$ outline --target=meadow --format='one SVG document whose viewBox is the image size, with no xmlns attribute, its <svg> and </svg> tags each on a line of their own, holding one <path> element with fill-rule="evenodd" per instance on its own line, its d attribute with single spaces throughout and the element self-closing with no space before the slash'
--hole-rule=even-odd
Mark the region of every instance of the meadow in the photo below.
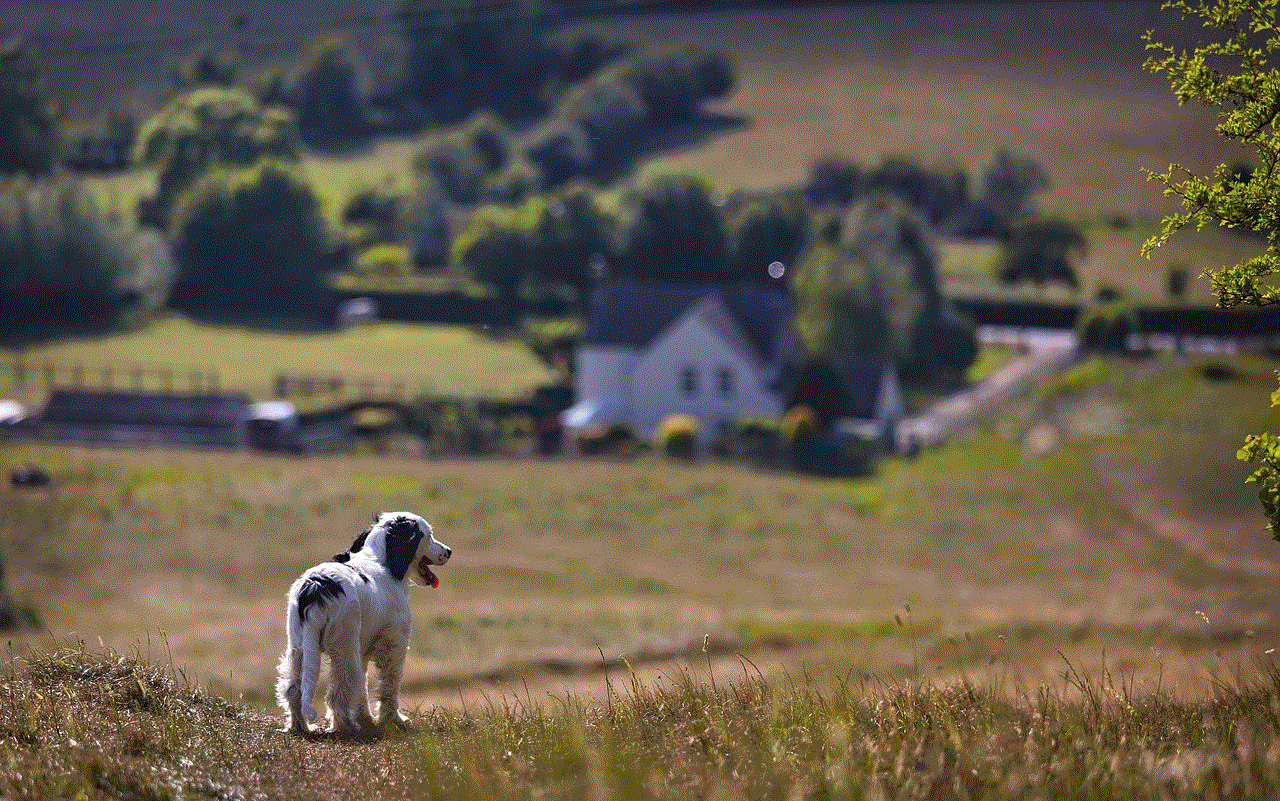
<svg viewBox="0 0 1280 801">
<path fill-rule="evenodd" d="M 401 382 L 408 396 L 427 394 L 516 398 L 526 396 L 535 388 L 556 379 L 519 339 L 491 337 L 480 328 L 376 322 L 338 330 L 268 330 L 195 321 L 174 313 L 135 330 L 104 335 L 67 336 L 19 348 L 0 348 L 0 395 L 39 404 L 45 398 L 44 364 L 54 365 L 59 382 L 69 382 L 72 369 L 79 365 L 88 384 L 97 386 L 108 369 L 117 388 L 131 388 L 131 369 L 137 364 L 151 369 L 145 389 L 156 390 L 156 370 L 170 370 L 177 387 L 185 391 L 191 373 L 216 373 L 219 386 L 262 401 L 273 397 L 275 377 L 282 372 L 293 375 L 340 375 L 351 381 L 368 380 Z M 20 388 L 12 366 L 18 360 L 27 366 L 26 380 Z"/>
<path fill-rule="evenodd" d="M 481 694 L 602 691 L 604 673 L 627 661 L 647 681 L 707 648 L 713 671 L 738 672 L 741 653 L 767 674 L 971 677 L 985 682 L 1008 674 L 1035 683 L 1060 671 L 1063 653 L 1079 665 L 1168 683 L 1195 697 L 1210 693 L 1216 677 L 1252 677 L 1275 640 L 1273 547 L 1234 453 L 1244 432 L 1274 428 L 1276 413 L 1263 407 L 1275 365 L 1261 358 L 1232 361 L 1225 381 L 1206 380 L 1199 361 L 1091 361 L 1005 409 L 945 448 L 909 461 L 883 460 L 875 477 L 860 481 L 824 480 L 708 460 L 685 464 L 652 456 L 633 460 L 422 460 L 332 455 L 299 459 L 233 452 L 96 449 L 14 442 L 0 446 L 0 468 L 39 463 L 55 476 L 50 490 L 5 494 L 2 533 L 10 589 L 42 612 L 50 633 L 17 635 L 22 648 L 69 636 L 126 653 L 144 642 L 221 695 L 269 704 L 284 587 L 305 567 L 343 549 L 378 510 L 407 509 L 423 513 L 457 553 L 437 590 L 414 590 L 415 625 L 405 687 L 417 703 L 455 705 Z M 1030 431 L 1049 426 L 1058 444 L 1043 457 L 1023 446 Z"/>
<path fill-rule="evenodd" d="M 37 462 L 54 474 L 50 489 L 4 492 L 0 523 L 9 591 L 38 608 L 49 630 L 9 633 L 9 675 L 0 682 L 0 792 L 10 797 L 87 796 L 348 798 L 333 776 L 380 797 L 607 798 L 1269 797 L 1276 775 L 1275 552 L 1234 452 L 1242 432 L 1276 426 L 1276 413 L 1260 403 L 1275 377 L 1269 359 L 1152 358 L 1087 361 L 1011 404 L 946 447 L 909 461 L 886 460 L 868 480 L 824 480 L 705 460 L 425 460 L 330 456 L 296 459 L 232 452 L 97 449 L 15 442 L 0 445 L 0 468 Z M 271 696 L 273 667 L 282 644 L 283 589 L 301 569 L 344 548 L 374 510 L 420 510 L 455 551 L 437 590 L 413 588 L 414 624 L 404 689 L 418 732 L 369 743 L 296 741 L 279 733 Z M 1043 425 L 1057 432 L 1057 446 L 1037 456 L 1024 443 Z"/>
</svg>

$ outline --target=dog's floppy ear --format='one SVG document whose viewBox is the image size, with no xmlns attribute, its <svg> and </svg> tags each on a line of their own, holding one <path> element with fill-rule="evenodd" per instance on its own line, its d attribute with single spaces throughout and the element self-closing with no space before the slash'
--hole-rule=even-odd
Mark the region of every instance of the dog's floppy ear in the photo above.
<svg viewBox="0 0 1280 801">
<path fill-rule="evenodd" d="M 338 554 L 333 557 L 333 561 L 341 563 L 349 562 L 352 554 L 361 550 L 371 530 L 370 528 L 357 537 L 348 551 L 343 553 Z"/>
</svg>

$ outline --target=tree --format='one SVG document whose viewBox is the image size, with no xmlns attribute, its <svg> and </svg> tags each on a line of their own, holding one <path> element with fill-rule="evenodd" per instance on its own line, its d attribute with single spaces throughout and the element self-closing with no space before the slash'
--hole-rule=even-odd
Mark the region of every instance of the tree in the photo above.
<svg viewBox="0 0 1280 801">
<path fill-rule="evenodd" d="M 1195 17 L 1201 22 L 1208 39 L 1190 51 L 1159 42 L 1150 32 L 1144 37 L 1151 54 L 1144 65 L 1149 72 L 1165 75 L 1180 105 L 1195 102 L 1218 109 L 1217 132 L 1225 139 L 1254 153 L 1258 167 L 1246 175 L 1223 163 L 1203 176 L 1175 162 L 1162 172 L 1148 171 L 1148 177 L 1163 184 L 1166 195 L 1179 198 L 1183 209 L 1164 218 L 1161 231 L 1144 243 L 1143 252 L 1147 257 L 1175 233 L 1191 225 L 1197 230 L 1211 224 L 1258 233 L 1266 244 L 1261 254 L 1208 273 L 1219 307 L 1280 305 L 1280 166 L 1280 73 L 1267 63 L 1280 47 L 1280 29 L 1276 19 L 1278 0 L 1169 0 L 1164 6 L 1178 11 L 1184 19 Z M 1280 542 L 1280 438 L 1270 432 L 1249 435 L 1237 456 L 1242 460 L 1260 464 L 1247 480 L 1259 485 L 1259 496 L 1273 537 Z M 1280 406 L 1280 388 L 1271 395 L 1272 406 Z"/>
<path fill-rule="evenodd" d="M 635 212 L 625 235 L 626 240 L 621 259 L 623 270 L 631 276 L 648 280 L 698 282 L 724 280 L 728 275 L 728 238 L 723 203 L 704 179 L 691 174 L 667 174 L 655 178 L 641 189 L 634 201 Z"/>
<path fill-rule="evenodd" d="M 140 222 L 168 230 L 171 210 L 178 196 L 208 171 L 225 167 L 246 168 L 265 158 L 280 162 L 296 162 L 302 146 L 292 113 L 279 106 L 264 108 L 249 94 L 241 89 L 201 88 L 176 97 L 146 122 L 136 143 L 135 162 L 158 167 L 157 194 L 140 202 L 138 212 Z"/>
<path fill-rule="evenodd" d="M 1072 262 L 1073 255 L 1086 252 L 1088 242 L 1079 226 L 1067 220 L 1059 218 L 1041 218 L 1016 224 L 1011 229 L 1000 260 L 998 275 L 1000 281 L 1008 284 L 1030 281 L 1039 287 L 1047 283 L 1061 283 L 1073 289 L 1079 284 Z"/>
<path fill-rule="evenodd" d="M 818 241 L 792 273 L 791 286 L 796 305 L 796 322 L 810 354 L 836 358 L 853 355 L 892 360 L 896 365 L 916 374 L 931 374 L 940 369 L 964 371 L 977 353 L 974 328 L 954 314 L 940 293 L 937 272 L 937 256 L 929 227 L 904 202 L 888 195 L 873 195 L 853 205 L 844 217 L 839 242 Z"/>
<path fill-rule="evenodd" d="M 164 304 L 173 272 L 167 246 L 153 241 L 156 235 L 140 231 L 117 215 L 103 209 L 81 182 L 63 178 L 32 180 L 23 175 L 0 181 L 0 319 L 6 328 L 22 328 L 44 320 L 101 320 L 129 303 L 150 309 Z"/>
<path fill-rule="evenodd" d="M 365 93 L 362 87 L 361 67 L 356 61 L 349 43 L 345 38 L 336 37 L 316 43 L 313 47 L 309 60 L 297 77 L 293 98 L 296 104 L 297 123 L 304 139 L 313 144 L 326 144 L 347 142 L 365 137 L 369 132 Z"/>
<path fill-rule="evenodd" d="M 579 304 L 585 309 L 591 284 L 596 278 L 593 271 L 597 259 L 612 259 L 616 250 L 616 234 L 617 222 L 611 214 L 599 206 L 584 185 L 572 185 L 548 199 L 538 217 L 534 230 L 534 254 L 532 268 L 536 277 L 548 283 L 568 285 L 576 291 Z"/>
<path fill-rule="evenodd" d="M 1042 165 L 1031 157 L 1013 153 L 1002 146 L 992 156 L 980 173 L 976 200 L 993 213 L 1006 225 L 1013 224 L 1030 214 L 1030 202 L 1032 197 L 1048 188 L 1049 179 Z"/>
<path fill-rule="evenodd" d="M 294 166 L 266 159 L 249 168 L 219 168 L 206 173 L 178 198 L 173 211 L 172 235 L 178 272 L 171 301 L 177 308 L 198 312 L 227 310 L 281 313 L 286 317 L 310 313 L 317 298 L 327 234 L 315 192 Z"/>
<path fill-rule="evenodd" d="M 58 105 L 47 97 L 43 79 L 34 50 L 23 39 L 14 39 L 0 43 L 0 173 L 24 172 L 35 175 L 47 174 L 57 164 L 62 148 L 62 115 Z"/>
<path fill-rule="evenodd" d="M 913 344 L 920 321 L 939 313 L 940 301 L 936 270 L 936 253 L 925 225 L 904 203 L 887 195 L 874 195 L 854 205 L 846 215 L 838 244 L 816 247 L 793 273 L 792 287 L 797 303 L 797 322 L 811 354 L 831 356 L 858 355 L 890 359 L 902 365 L 914 359 Z"/>
<path fill-rule="evenodd" d="M 770 272 L 770 265 L 777 261 L 785 266 L 793 264 L 805 242 L 810 222 L 810 209 L 799 197 L 789 194 L 772 194 L 757 198 L 747 203 L 734 217 L 730 227 L 731 273 L 736 277 L 757 281 L 766 281 L 777 277 Z"/>
<path fill-rule="evenodd" d="M 469 271 L 475 280 L 490 285 L 498 291 L 505 323 L 514 324 L 518 315 L 518 290 L 532 271 L 533 230 L 539 208 L 537 203 L 531 202 L 516 208 L 488 205 L 478 208 L 467 228 L 456 237 L 451 247 L 451 261 L 453 265 Z"/>
</svg>

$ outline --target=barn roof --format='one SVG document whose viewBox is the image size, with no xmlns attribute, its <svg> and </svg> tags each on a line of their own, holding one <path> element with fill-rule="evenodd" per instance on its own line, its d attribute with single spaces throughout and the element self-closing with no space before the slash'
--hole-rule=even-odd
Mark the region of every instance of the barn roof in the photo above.
<svg viewBox="0 0 1280 801">
<path fill-rule="evenodd" d="M 41 416 L 43 422 L 65 424 L 169 426 L 230 427 L 239 425 L 247 418 L 248 402 L 243 396 L 226 394 L 168 394 L 102 390 L 60 389 L 52 392 Z"/>
</svg>

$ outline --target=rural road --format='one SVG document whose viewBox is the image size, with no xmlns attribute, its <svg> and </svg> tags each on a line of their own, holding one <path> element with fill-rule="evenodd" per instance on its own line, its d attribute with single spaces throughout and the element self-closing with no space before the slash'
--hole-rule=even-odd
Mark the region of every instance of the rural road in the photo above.
<svg viewBox="0 0 1280 801">
<path fill-rule="evenodd" d="M 1074 333 L 1068 330 L 1010 329 L 984 327 L 979 334 L 981 341 L 1021 345 L 1026 349 L 1023 354 L 1002 365 L 982 381 L 941 400 L 922 413 L 901 419 L 896 429 L 895 443 L 898 453 L 911 454 L 921 449 L 938 446 L 983 414 L 1003 403 L 1028 387 L 1061 371 L 1077 358 L 1080 343 Z"/>
</svg>

